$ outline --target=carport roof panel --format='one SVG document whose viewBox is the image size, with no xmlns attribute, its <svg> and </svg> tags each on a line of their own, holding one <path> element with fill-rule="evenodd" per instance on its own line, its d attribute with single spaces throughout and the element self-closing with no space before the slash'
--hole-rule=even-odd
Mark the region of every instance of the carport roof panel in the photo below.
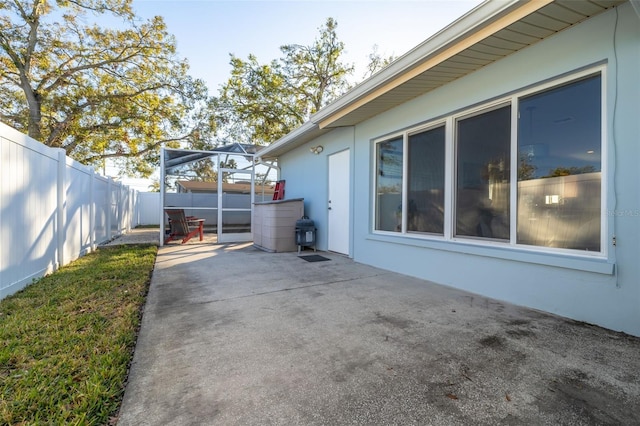
<svg viewBox="0 0 640 426">
<path fill-rule="evenodd" d="M 246 156 L 252 156 L 263 147 L 260 146 L 248 144 L 233 143 L 224 146 L 218 147 L 210 151 L 205 151 L 182 149 L 176 149 L 164 148 L 164 164 L 165 172 L 170 172 L 182 166 L 211 157 L 218 154 L 238 154 Z"/>
</svg>

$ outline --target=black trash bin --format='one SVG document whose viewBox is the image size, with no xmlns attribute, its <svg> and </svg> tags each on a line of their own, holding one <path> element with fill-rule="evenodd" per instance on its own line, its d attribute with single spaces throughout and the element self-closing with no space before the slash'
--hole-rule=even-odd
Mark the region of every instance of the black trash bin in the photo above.
<svg viewBox="0 0 640 426">
<path fill-rule="evenodd" d="M 295 229 L 296 233 L 296 243 L 298 246 L 298 254 L 303 247 L 309 247 L 313 246 L 315 252 L 316 250 L 316 228 L 313 220 L 309 219 L 307 216 L 303 216 L 302 218 L 296 221 L 296 225 Z"/>
</svg>

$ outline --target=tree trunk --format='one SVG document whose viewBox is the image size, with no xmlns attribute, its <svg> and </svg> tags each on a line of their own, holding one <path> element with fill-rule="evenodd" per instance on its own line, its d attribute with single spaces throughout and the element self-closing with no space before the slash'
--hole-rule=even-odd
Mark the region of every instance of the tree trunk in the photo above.
<svg viewBox="0 0 640 426">
<path fill-rule="evenodd" d="M 19 67 L 20 71 L 20 75 L 21 85 L 26 97 L 29 110 L 28 127 L 28 135 L 32 138 L 41 142 L 45 142 L 42 139 L 41 124 L 42 116 L 41 111 L 42 97 L 37 91 L 32 88 L 29 80 L 23 67 Z"/>
<path fill-rule="evenodd" d="M 29 109 L 28 135 L 32 138 L 41 142 L 45 142 L 42 140 L 41 123 L 42 118 L 41 111 L 41 96 L 36 92 L 30 91 L 32 96 L 27 96 Z"/>
</svg>

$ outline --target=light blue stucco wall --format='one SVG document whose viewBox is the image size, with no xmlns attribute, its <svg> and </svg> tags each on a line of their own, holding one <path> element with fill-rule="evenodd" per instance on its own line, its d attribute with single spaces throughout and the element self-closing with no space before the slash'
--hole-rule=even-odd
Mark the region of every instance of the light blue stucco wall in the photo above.
<svg viewBox="0 0 640 426">
<path fill-rule="evenodd" d="M 326 250 L 327 155 L 349 147 L 352 154 L 352 216 L 349 220 L 352 226 L 351 256 L 358 261 L 518 304 L 535 308 L 640 336 L 640 151 L 640 20 L 629 3 L 619 7 L 575 26 L 465 77 L 351 128 L 338 129 L 279 158 L 283 178 L 287 179 L 287 197 L 304 197 L 307 214 L 319 223 L 318 247 Z M 597 65 L 604 65 L 603 83 L 605 87 L 606 152 L 603 170 L 606 177 L 606 240 L 608 244 L 606 258 L 591 258 L 480 245 L 458 241 L 429 240 L 372 233 L 373 139 L 454 113 L 508 94 Z M 321 155 L 311 155 L 309 147 L 320 144 L 326 148 Z M 610 244 L 615 234 L 617 245 Z"/>
<path fill-rule="evenodd" d="M 289 152 L 278 161 L 281 168 L 281 179 L 286 180 L 285 191 L 286 198 L 304 198 L 305 215 L 314 220 L 317 231 L 316 247 L 320 250 L 327 250 L 328 194 L 328 164 L 330 155 L 347 149 L 353 152 L 354 142 L 354 127 L 335 129 L 330 133 L 318 138 L 311 144 L 307 144 Z M 323 145 L 323 151 L 318 155 L 311 153 L 309 147 Z M 344 184 L 349 186 L 353 195 L 353 178 Z M 353 164 L 353 154 L 351 160 Z"/>
</svg>

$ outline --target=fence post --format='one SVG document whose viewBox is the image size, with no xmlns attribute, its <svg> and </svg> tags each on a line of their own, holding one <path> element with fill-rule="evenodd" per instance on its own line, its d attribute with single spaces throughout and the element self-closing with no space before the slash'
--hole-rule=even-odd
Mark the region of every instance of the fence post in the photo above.
<svg viewBox="0 0 640 426">
<path fill-rule="evenodd" d="M 106 215 L 106 239 L 107 241 L 111 240 L 112 236 L 111 226 L 112 220 L 112 182 L 111 178 L 107 178 L 107 189 L 106 210 L 107 214 Z"/>
<path fill-rule="evenodd" d="M 121 183 L 114 181 L 114 183 L 116 188 L 115 201 L 116 199 L 115 212 L 116 227 L 115 236 L 120 235 L 122 228 L 122 216 L 121 212 L 122 208 L 121 209 L 122 197 L 122 190 L 121 192 L 122 187 Z"/>
<path fill-rule="evenodd" d="M 95 172 L 92 166 L 89 170 L 90 185 L 89 188 L 89 237 L 90 241 L 89 242 L 90 251 L 95 251 L 96 247 L 96 236 L 95 203 L 95 183 Z"/>
<path fill-rule="evenodd" d="M 66 153 L 64 149 L 58 147 L 57 182 L 57 222 L 56 226 L 57 232 L 57 265 L 55 269 L 57 269 L 65 265 L 64 247 L 66 238 L 66 222 L 65 218 L 66 204 Z"/>
<path fill-rule="evenodd" d="M 131 200 L 130 209 L 132 213 L 131 221 L 130 221 L 132 230 L 135 226 L 136 228 L 139 223 L 138 202 L 138 192 L 131 189 L 130 188 Z"/>
<path fill-rule="evenodd" d="M 137 191 L 130 188 L 128 189 L 129 199 L 129 212 L 130 212 L 128 224 L 128 232 L 137 226 L 138 217 L 137 212 Z"/>
</svg>

